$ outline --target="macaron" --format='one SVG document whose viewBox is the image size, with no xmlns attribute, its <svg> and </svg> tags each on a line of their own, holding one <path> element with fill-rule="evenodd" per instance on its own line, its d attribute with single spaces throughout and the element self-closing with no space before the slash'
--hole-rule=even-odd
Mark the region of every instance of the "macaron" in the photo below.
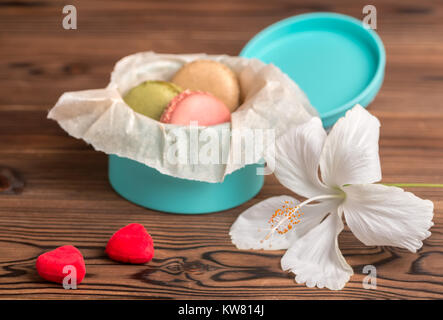
<svg viewBox="0 0 443 320">
<path fill-rule="evenodd" d="M 232 118 L 229 110 L 225 104 L 210 93 L 206 92 L 185 90 L 174 98 L 168 105 L 163 114 L 160 121 L 166 123 L 180 125 L 188 125 L 195 120 L 199 126 L 209 126 L 227 122 Z"/>
<path fill-rule="evenodd" d="M 168 104 L 174 97 L 182 91 L 180 87 L 172 83 L 164 81 L 146 81 L 131 89 L 123 98 L 123 99 L 127 105 L 131 107 L 135 111 L 156 120 L 160 120 L 161 115 Z"/>
<path fill-rule="evenodd" d="M 176 84 L 184 89 L 188 89 L 194 91 L 198 91 L 209 92 L 224 103 L 232 113 L 239 106 L 240 92 L 240 86 L 236 74 L 227 66 L 219 62 L 210 60 L 196 60 L 183 66 L 173 77 L 172 82 Z"/>
</svg>

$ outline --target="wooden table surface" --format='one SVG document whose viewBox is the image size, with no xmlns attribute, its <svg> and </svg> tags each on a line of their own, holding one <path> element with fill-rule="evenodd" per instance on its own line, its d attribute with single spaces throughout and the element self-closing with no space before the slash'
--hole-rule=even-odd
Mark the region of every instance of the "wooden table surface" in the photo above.
<svg viewBox="0 0 443 320">
<path fill-rule="evenodd" d="M 84 143 L 69 136 L 54 122 L 46 119 L 47 112 L 63 92 L 105 87 L 115 62 L 122 57 L 135 52 L 153 50 L 158 52 L 179 53 L 207 52 L 236 55 L 252 36 L 267 25 L 286 17 L 311 11 L 335 11 L 362 18 L 362 8 L 368 1 L 343 0 L 333 1 L 275 1 L 261 0 L 239 1 L 176 0 L 158 1 L 129 0 L 125 1 L 92 0 L 72 1 L 78 11 L 78 30 L 62 29 L 62 2 L 55 0 L 0 0 L 0 165 L 15 168 L 27 180 L 22 194 L 0 194 L 0 298 L 36 298 L 89 299 L 93 298 L 194 299 L 364 299 L 443 298 L 443 188 L 408 188 L 412 192 L 435 203 L 435 215 L 432 236 L 424 242 L 423 248 L 416 254 L 392 247 L 366 247 L 346 228 L 338 240 L 344 256 L 354 269 L 355 275 L 342 291 L 333 292 L 326 289 L 313 289 L 294 283 L 293 276 L 280 270 L 280 258 L 285 251 L 239 251 L 231 244 L 228 231 L 238 214 L 255 203 L 274 195 L 289 194 L 272 176 L 266 178 L 265 186 L 255 198 L 240 207 L 224 212 L 196 216 L 174 215 L 147 210 L 123 200 L 111 188 L 107 179 L 107 157 Z M 412 182 L 443 183 L 443 4 L 440 0 L 404 1 L 371 1 L 377 7 L 378 31 L 385 44 L 387 53 L 386 77 L 382 89 L 369 108 L 382 122 L 380 146 L 384 182 Z M 77 290 L 64 290 L 61 286 L 43 281 L 37 274 L 34 265 L 39 254 L 65 244 L 76 245 L 84 254 L 87 266 L 87 276 Z M 150 264 L 136 266 L 119 264 L 109 260 L 104 253 L 104 247 L 115 230 L 131 222 L 143 223 L 153 236 L 157 253 Z M 377 266 L 377 290 L 363 289 L 363 266 L 369 264 Z"/>
</svg>

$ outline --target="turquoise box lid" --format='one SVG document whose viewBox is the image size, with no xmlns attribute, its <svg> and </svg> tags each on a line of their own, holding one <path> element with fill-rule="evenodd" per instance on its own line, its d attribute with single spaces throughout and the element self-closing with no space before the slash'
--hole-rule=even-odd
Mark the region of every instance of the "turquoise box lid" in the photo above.
<svg viewBox="0 0 443 320">
<path fill-rule="evenodd" d="M 333 13 L 313 13 L 299 15 L 279 21 L 263 30 L 250 40 L 241 52 L 240 56 L 259 59 L 266 63 L 271 63 L 277 66 L 296 82 L 307 95 L 311 103 L 318 111 L 325 127 L 329 127 L 349 109 L 358 103 L 365 107 L 372 101 L 378 92 L 383 82 L 386 56 L 382 41 L 374 31 L 366 28 L 362 22 L 356 19 L 345 15 Z"/>
</svg>

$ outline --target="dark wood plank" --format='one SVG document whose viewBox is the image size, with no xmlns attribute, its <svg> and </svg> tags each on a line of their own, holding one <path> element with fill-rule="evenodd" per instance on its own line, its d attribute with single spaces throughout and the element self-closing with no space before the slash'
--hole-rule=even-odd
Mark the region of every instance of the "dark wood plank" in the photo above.
<svg viewBox="0 0 443 320">
<path fill-rule="evenodd" d="M 62 30 L 62 4 L 55 0 L 0 1 L 0 165 L 16 168 L 26 178 L 26 187 L 20 195 L 0 195 L 0 298 L 98 298 L 109 299 L 118 298 L 265 299 L 356 299 L 443 298 L 443 189 L 409 188 L 419 196 L 434 201 L 435 211 L 433 234 L 417 254 L 390 247 L 366 247 L 357 240 L 347 228 L 340 237 L 340 247 L 355 273 L 343 291 L 333 292 L 323 289 L 310 289 L 294 283 L 292 276 L 281 271 L 279 264 L 283 251 L 270 252 L 237 250 L 230 242 L 228 230 L 238 214 L 253 204 L 271 196 L 289 193 L 271 176 L 258 196 L 244 205 L 228 211 L 200 216 L 171 215 L 144 209 L 125 201 L 113 192 L 107 181 L 107 158 L 84 143 L 67 136 L 55 123 L 46 119 L 46 113 L 64 91 L 105 87 L 114 63 L 123 56 L 140 51 L 152 50 L 171 53 L 198 52 L 236 54 L 253 35 L 266 26 L 285 17 L 310 11 L 337 11 L 361 18 L 365 1 L 272 1 L 260 0 L 211 2 L 201 0 L 129 1 L 72 1 L 79 11 L 78 31 Z M 380 145 L 384 182 L 416 182 L 443 183 L 443 4 L 439 1 L 390 1 L 373 1 L 378 11 L 378 29 L 387 49 L 386 77 L 383 88 L 369 109 L 382 121 Z M 64 291 L 60 286 L 42 281 L 35 272 L 35 258 L 43 252 L 68 243 L 76 246 L 84 253 L 87 265 L 87 277 L 78 290 Z M 120 265 L 107 259 L 104 253 L 106 242 L 115 230 L 131 222 L 139 222 L 147 227 L 156 242 L 156 256 L 150 264 L 141 266 Z M 362 288 L 363 266 L 368 264 L 377 266 L 377 291 Z"/>
</svg>

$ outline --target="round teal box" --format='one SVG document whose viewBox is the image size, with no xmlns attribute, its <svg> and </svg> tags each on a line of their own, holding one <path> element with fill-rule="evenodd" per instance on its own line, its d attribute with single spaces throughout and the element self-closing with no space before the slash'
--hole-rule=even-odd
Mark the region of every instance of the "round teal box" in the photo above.
<svg viewBox="0 0 443 320">
<path fill-rule="evenodd" d="M 195 214 L 210 213 L 229 209 L 237 206 L 254 197 L 262 188 L 265 176 L 257 174 L 257 168 L 264 166 L 260 164 L 249 165 L 226 176 L 222 183 L 211 183 L 177 178 L 163 174 L 152 168 L 136 161 L 114 155 L 109 155 L 109 181 L 116 192 L 128 200 L 146 208 L 172 213 Z"/>
</svg>

